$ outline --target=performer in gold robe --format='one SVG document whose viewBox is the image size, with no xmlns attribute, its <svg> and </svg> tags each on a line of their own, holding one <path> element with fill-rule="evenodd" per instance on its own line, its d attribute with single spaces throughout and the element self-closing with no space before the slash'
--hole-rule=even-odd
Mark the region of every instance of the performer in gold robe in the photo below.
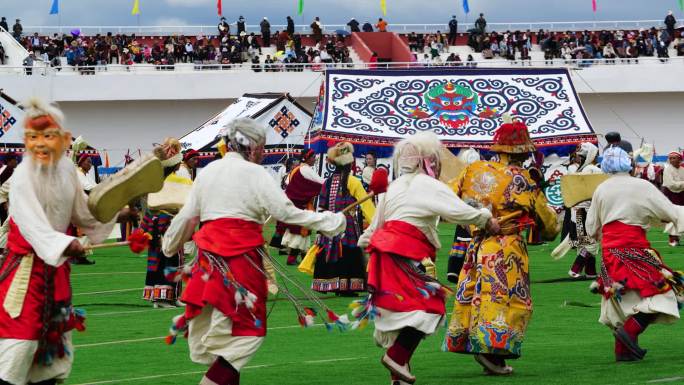
<svg viewBox="0 0 684 385">
<path fill-rule="evenodd" d="M 503 124 L 496 132 L 491 150 L 498 154 L 498 161 L 478 161 L 467 167 L 453 187 L 462 200 L 476 208 L 488 208 L 494 216 L 499 218 L 502 235 L 491 235 L 479 230 L 474 231 L 457 287 L 455 305 L 446 338 L 446 344 L 449 351 L 461 353 L 474 354 L 477 362 L 490 374 L 506 375 L 512 373 L 513 369 L 506 365 L 505 359 L 514 359 L 520 356 L 524 334 L 532 313 L 527 249 L 521 231 L 533 225 L 545 240 L 553 240 L 558 233 L 555 212 L 548 207 L 545 196 L 522 165 L 535 148 L 529 137 L 527 127 L 521 122 Z"/>
</svg>

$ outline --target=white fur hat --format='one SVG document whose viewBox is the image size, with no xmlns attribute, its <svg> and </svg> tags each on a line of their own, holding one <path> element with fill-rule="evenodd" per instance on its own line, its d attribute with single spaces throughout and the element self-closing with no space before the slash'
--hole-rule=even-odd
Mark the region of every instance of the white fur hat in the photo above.
<svg viewBox="0 0 684 385">
<path fill-rule="evenodd" d="M 222 131 L 222 136 L 227 137 L 229 142 L 236 142 L 243 146 L 251 148 L 258 145 L 265 144 L 266 140 L 266 128 L 259 124 L 253 118 L 238 118 L 227 124 Z"/>
<path fill-rule="evenodd" d="M 354 148 L 352 144 L 348 142 L 340 142 L 334 146 L 329 148 L 327 154 L 328 161 L 329 161 L 339 166 L 343 166 L 348 165 L 354 162 Z"/>
</svg>

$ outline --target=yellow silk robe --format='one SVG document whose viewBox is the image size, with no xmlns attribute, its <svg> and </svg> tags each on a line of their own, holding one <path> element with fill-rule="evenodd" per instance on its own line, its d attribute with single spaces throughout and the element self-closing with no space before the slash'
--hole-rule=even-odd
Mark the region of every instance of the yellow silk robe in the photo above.
<svg viewBox="0 0 684 385">
<path fill-rule="evenodd" d="M 531 225 L 541 232 L 543 239 L 552 240 L 558 233 L 555 212 L 548 207 L 546 199 L 541 190 L 533 181 L 527 171 L 518 167 L 495 162 L 480 161 L 468 166 L 452 185 L 456 193 L 467 203 L 475 207 L 488 207 L 496 218 L 515 217 L 501 222 L 503 235 L 491 236 L 475 229 L 475 235 L 467 250 L 465 263 L 459 277 L 454 308 L 446 337 L 446 346 L 451 352 L 495 354 L 508 358 L 520 357 L 524 334 L 532 313 L 527 249 L 521 231 Z"/>
</svg>

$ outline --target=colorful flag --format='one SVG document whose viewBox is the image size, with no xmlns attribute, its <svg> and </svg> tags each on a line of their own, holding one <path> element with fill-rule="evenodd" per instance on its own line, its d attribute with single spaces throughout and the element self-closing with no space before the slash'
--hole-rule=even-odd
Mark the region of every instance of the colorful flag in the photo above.
<svg viewBox="0 0 684 385">
<path fill-rule="evenodd" d="M 462 2 L 464 12 L 467 14 L 471 11 L 470 10 L 468 0 L 463 0 L 463 4 Z"/>
<path fill-rule="evenodd" d="M 380 6 L 384 17 L 387 13 L 386 4 L 386 0 L 380 0 Z"/>
<path fill-rule="evenodd" d="M 109 156 L 107 151 L 105 149 L 105 166 L 106 168 L 110 168 L 110 161 Z"/>
<path fill-rule="evenodd" d="M 59 13 L 59 0 L 53 0 L 53 1 L 50 12 L 51 15 L 54 15 Z"/>
<path fill-rule="evenodd" d="M 684 11 L 684 0 L 680 0 L 678 1 L 679 3 L 679 7 L 681 11 Z"/>
<path fill-rule="evenodd" d="M 594 13 L 597 12 L 597 0 L 592 0 L 592 9 Z"/>
<path fill-rule="evenodd" d="M 134 0 L 133 9 L 132 7 L 131 15 L 139 15 L 140 13 L 140 0 Z"/>
<path fill-rule="evenodd" d="M 222 0 L 217 0 L 217 8 L 218 16 L 223 16 L 222 13 Z"/>
<path fill-rule="evenodd" d="M 300 17 L 303 13 L 304 5 L 304 0 L 299 0 L 298 3 L 298 14 Z"/>
</svg>

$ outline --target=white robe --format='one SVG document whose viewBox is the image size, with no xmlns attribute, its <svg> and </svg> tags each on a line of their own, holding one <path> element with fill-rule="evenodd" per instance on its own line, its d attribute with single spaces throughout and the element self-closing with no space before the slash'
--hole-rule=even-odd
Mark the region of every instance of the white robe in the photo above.
<svg viewBox="0 0 684 385">
<path fill-rule="evenodd" d="M 318 213 L 297 209 L 264 168 L 259 165 L 246 161 L 238 153 L 228 153 L 225 157 L 208 165 L 196 179 L 187 202 L 173 219 L 161 242 L 164 255 L 174 255 L 192 235 L 198 223 L 223 218 L 234 218 L 264 224 L 270 215 L 277 220 L 314 229 L 332 237 L 340 233 L 346 228 L 346 220 L 343 214 L 330 212 Z M 231 336 L 232 321 L 218 310 L 206 306 L 200 315 L 190 320 L 188 340 L 191 358 L 194 362 L 209 365 L 218 357 L 222 357 L 238 371 L 247 363 L 262 343 L 264 337 L 246 336 Z"/>
<path fill-rule="evenodd" d="M 669 190 L 674 193 L 679 193 L 684 191 L 684 167 L 675 168 L 670 164 L 666 162 L 663 172 L 663 186 Z"/>
<path fill-rule="evenodd" d="M 367 247 L 374 232 L 383 226 L 384 222 L 394 220 L 406 222 L 414 226 L 422 232 L 437 250 L 441 247 L 437 228 L 440 218 L 447 222 L 463 225 L 473 224 L 483 229 L 492 216 L 490 211 L 484 208 L 476 209 L 463 202 L 446 184 L 424 174 L 408 174 L 401 176 L 390 184 L 388 191 L 380 196 L 380 201 L 372 223 L 359 239 L 358 245 L 363 248 Z M 402 328 L 410 326 L 428 335 L 433 334 L 444 319 L 443 315 L 428 313 L 422 311 L 400 312 L 395 312 L 382 308 L 378 308 L 382 316 L 376 318 L 374 337 L 378 345 L 385 348 L 391 346 Z"/>
<path fill-rule="evenodd" d="M 600 239 L 603 226 L 615 221 L 648 229 L 651 224 L 663 221 L 673 223 L 678 229 L 682 229 L 684 224 L 684 208 L 675 206 L 650 182 L 624 174 L 618 174 L 600 184 L 594 193 L 591 206 L 587 214 L 585 225 L 588 234 L 595 239 Z M 674 292 L 670 291 L 643 299 L 635 290 L 627 290 L 618 303 L 624 315 L 628 317 L 638 312 L 659 314 L 655 322 L 665 323 L 672 322 L 679 318 L 679 311 Z M 620 313 L 611 301 L 602 297 L 601 312 L 599 322 L 612 327 L 620 325 L 624 322 Z"/>
<path fill-rule="evenodd" d="M 77 170 L 77 175 L 83 189 L 84 190 L 88 192 L 92 190 L 97 184 L 79 167 Z"/>
<path fill-rule="evenodd" d="M 87 206 L 87 198 L 77 177 L 77 170 L 69 160 L 63 157 L 58 163 L 54 178 L 50 180 L 36 180 L 31 159 L 25 159 L 17 168 L 12 177 L 9 192 L 9 215 L 18 227 L 22 235 L 31 245 L 37 256 L 50 266 L 59 266 L 67 260 L 62 253 L 75 238 L 65 234 L 70 224 L 78 225 L 92 243 L 101 243 L 111 232 L 116 220 L 106 224 L 100 224 L 90 213 Z M 25 384 L 29 382 L 38 382 L 53 378 L 64 379 L 68 377 L 73 359 L 73 348 L 71 344 L 71 333 L 65 333 L 66 345 L 71 349 L 72 354 L 56 360 L 49 366 L 33 364 L 33 359 L 38 346 L 38 340 L 0 339 L 0 378 L 14 384 Z M 40 202 L 37 183 L 50 183 L 55 194 L 49 197 L 49 202 Z"/>
</svg>

